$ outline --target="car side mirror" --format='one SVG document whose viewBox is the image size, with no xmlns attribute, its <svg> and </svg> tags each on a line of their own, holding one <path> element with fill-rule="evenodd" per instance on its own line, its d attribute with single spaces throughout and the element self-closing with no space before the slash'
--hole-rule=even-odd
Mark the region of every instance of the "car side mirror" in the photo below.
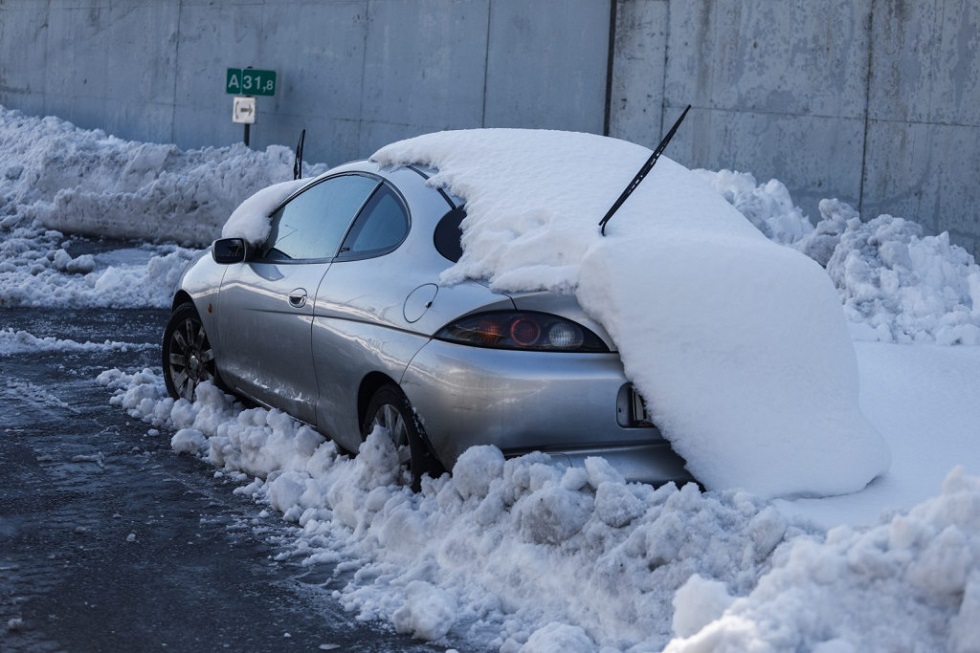
<svg viewBox="0 0 980 653">
<path fill-rule="evenodd" d="M 246 260 L 248 253 L 248 246 L 245 240 L 241 238 L 225 238 L 214 241 L 212 245 L 212 256 L 215 261 L 220 264 L 232 264 L 242 262 Z"/>
</svg>

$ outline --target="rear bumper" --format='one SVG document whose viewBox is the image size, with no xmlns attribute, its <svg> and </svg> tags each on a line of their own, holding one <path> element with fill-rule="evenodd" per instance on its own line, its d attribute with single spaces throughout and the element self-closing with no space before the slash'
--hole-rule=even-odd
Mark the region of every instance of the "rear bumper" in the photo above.
<svg viewBox="0 0 980 653">
<path fill-rule="evenodd" d="M 474 445 L 494 445 L 510 456 L 540 450 L 570 464 L 580 464 L 589 456 L 603 456 L 629 480 L 657 483 L 692 480 L 680 459 L 655 427 L 630 426 L 623 399 L 629 387 L 617 354 L 586 354 L 512 351 L 477 348 L 432 340 L 420 350 L 407 369 L 400 383 L 419 416 L 435 454 L 450 468 L 462 452 Z"/>
<path fill-rule="evenodd" d="M 628 481 L 637 481 L 655 484 L 674 482 L 679 485 L 696 481 L 685 468 L 683 459 L 674 452 L 666 440 L 644 444 L 636 444 L 568 450 L 548 450 L 544 448 L 536 449 L 550 455 L 555 461 L 568 466 L 584 466 L 586 458 L 601 457 L 611 464 Z M 527 452 L 509 451 L 508 458 Z"/>
</svg>

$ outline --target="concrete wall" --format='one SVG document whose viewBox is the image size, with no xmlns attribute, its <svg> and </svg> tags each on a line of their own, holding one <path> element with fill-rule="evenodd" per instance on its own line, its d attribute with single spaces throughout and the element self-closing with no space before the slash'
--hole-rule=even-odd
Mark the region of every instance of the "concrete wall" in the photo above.
<svg viewBox="0 0 980 653">
<path fill-rule="evenodd" d="M 752 172 L 760 182 L 776 177 L 788 185 L 797 203 L 815 220 L 819 199 L 836 196 L 857 206 L 867 218 L 886 212 L 917 220 L 933 232 L 949 230 L 955 241 L 980 255 L 980 43 L 978 0 L 614 0 L 496 0 L 1 0 L 0 5 L 0 104 L 38 115 L 51 114 L 125 138 L 175 143 L 184 148 L 240 142 L 243 127 L 231 123 L 231 97 L 224 93 L 225 69 L 249 65 L 278 71 L 277 95 L 258 98 L 258 124 L 252 128 L 252 146 L 293 145 L 303 127 L 307 128 L 307 159 L 335 163 L 366 155 L 385 142 L 427 131 L 480 126 L 524 126 L 603 132 L 652 146 L 688 102 L 694 107 L 667 154 L 689 166 Z"/>
<path fill-rule="evenodd" d="M 949 231 L 953 239 L 980 257 L 980 32 L 980 3 L 974 0 L 891 1 L 875 0 L 872 30 L 872 74 L 870 82 L 863 206 L 871 214 L 883 212 L 916 218 L 934 232 Z"/>
<path fill-rule="evenodd" d="M 868 0 L 733 0 L 718 2 L 700 0 L 671 3 L 665 105 L 674 108 L 691 102 L 695 107 L 674 153 L 682 154 L 689 164 L 713 169 L 728 168 L 754 173 L 760 182 L 776 176 L 793 190 L 794 199 L 814 216 L 817 202 L 831 192 L 853 202 L 860 198 L 865 100 L 868 65 Z"/>
<path fill-rule="evenodd" d="M 251 145 L 260 148 L 272 143 L 294 145 L 302 128 L 307 128 L 306 157 L 335 164 L 368 154 L 387 142 L 426 131 L 481 126 L 531 126 L 602 132 L 605 116 L 606 72 L 609 48 L 610 0 L 337 0 L 234 0 L 217 3 L 210 0 L 7 0 L 0 3 L 0 104 L 32 113 L 57 115 L 85 128 L 100 128 L 124 138 L 177 143 L 182 148 L 241 141 L 244 127 L 231 123 L 232 96 L 225 94 L 226 68 L 250 66 L 277 71 L 276 96 L 257 98 L 257 124 L 251 128 Z"/>
<path fill-rule="evenodd" d="M 775 177 L 787 184 L 799 206 L 815 221 L 819 216 L 817 204 L 824 197 L 838 197 L 856 206 L 867 220 L 884 212 L 916 220 L 933 233 L 949 231 L 954 241 L 980 256 L 980 2 L 970 0 L 618 0 L 612 83 L 610 134 L 650 145 L 689 102 L 694 108 L 669 149 L 670 156 L 690 166 L 752 172 L 761 183 Z"/>
</svg>

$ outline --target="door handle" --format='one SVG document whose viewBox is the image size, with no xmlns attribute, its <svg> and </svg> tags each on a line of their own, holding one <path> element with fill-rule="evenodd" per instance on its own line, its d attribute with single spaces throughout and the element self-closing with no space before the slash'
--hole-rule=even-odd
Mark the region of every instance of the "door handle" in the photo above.
<svg viewBox="0 0 980 653">
<path fill-rule="evenodd" d="M 307 301 L 307 290 L 300 288 L 291 292 L 288 297 L 289 304 L 294 308 L 301 308 L 305 306 Z"/>
</svg>

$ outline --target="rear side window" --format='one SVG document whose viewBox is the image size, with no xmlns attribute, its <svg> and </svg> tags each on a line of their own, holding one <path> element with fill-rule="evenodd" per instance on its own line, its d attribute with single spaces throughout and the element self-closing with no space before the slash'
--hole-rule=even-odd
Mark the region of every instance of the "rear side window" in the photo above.
<svg viewBox="0 0 980 653">
<path fill-rule="evenodd" d="M 293 260 L 326 259 L 336 256 L 342 239 L 354 217 L 380 182 L 374 178 L 358 175 L 343 175 L 327 179 L 305 190 L 277 210 L 272 217 L 272 231 L 262 251 L 261 258 L 273 260 Z"/>
<path fill-rule="evenodd" d="M 371 197 L 355 221 L 341 249 L 341 255 L 359 258 L 379 255 L 395 248 L 403 241 L 409 230 L 409 220 L 407 210 L 397 193 L 386 184 L 382 184 Z"/>
<path fill-rule="evenodd" d="M 464 208 L 458 207 L 453 209 L 441 218 L 434 231 L 434 243 L 437 250 L 442 256 L 455 263 L 459 260 L 462 255 L 461 237 L 462 233 L 460 225 L 466 214 Z"/>
</svg>

